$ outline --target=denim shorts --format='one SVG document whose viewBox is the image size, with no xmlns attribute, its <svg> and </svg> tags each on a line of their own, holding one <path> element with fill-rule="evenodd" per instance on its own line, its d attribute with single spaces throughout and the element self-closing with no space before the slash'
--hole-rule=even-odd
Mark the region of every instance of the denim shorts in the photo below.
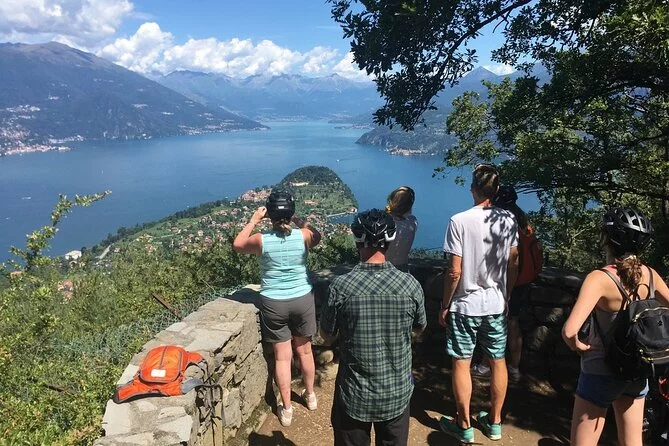
<svg viewBox="0 0 669 446">
<path fill-rule="evenodd" d="M 627 381 L 619 379 L 613 376 L 590 374 L 581 372 L 579 376 L 576 394 L 583 399 L 588 401 L 602 408 L 608 408 L 612 402 L 623 396 L 632 397 L 636 399 L 644 399 L 649 392 L 648 382 L 645 378 L 632 381 Z"/>
<path fill-rule="evenodd" d="M 468 359 L 472 357 L 475 348 L 478 343 L 486 356 L 492 359 L 504 359 L 507 340 L 507 323 L 505 314 L 482 316 L 470 316 L 458 313 L 448 312 L 447 346 L 446 351 L 452 357 L 458 359 Z"/>
</svg>

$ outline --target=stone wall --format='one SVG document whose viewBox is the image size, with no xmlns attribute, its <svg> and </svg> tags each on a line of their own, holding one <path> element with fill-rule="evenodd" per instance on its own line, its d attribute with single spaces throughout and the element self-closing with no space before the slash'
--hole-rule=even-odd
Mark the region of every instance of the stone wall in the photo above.
<svg viewBox="0 0 669 446">
<path fill-rule="evenodd" d="M 95 442 L 95 446 L 118 445 L 151 445 L 162 446 L 183 445 L 206 446 L 222 444 L 224 439 L 235 435 L 244 422 L 249 422 L 253 413 L 263 402 L 268 383 L 268 370 L 260 341 L 258 311 L 254 305 L 239 303 L 234 295 L 227 299 L 219 298 L 204 305 L 181 321 L 170 326 L 145 345 L 128 366 L 117 384 L 125 383 L 133 377 L 146 353 L 154 347 L 167 344 L 178 345 L 190 351 L 195 351 L 206 357 L 208 368 L 207 373 L 194 366 L 189 367 L 186 373 L 187 377 L 209 378 L 209 383 L 219 383 L 221 388 L 201 388 L 177 397 L 148 397 L 120 404 L 108 401 L 102 424 L 104 436 Z"/>
<path fill-rule="evenodd" d="M 579 291 L 584 276 L 572 271 L 556 268 L 546 267 L 539 277 L 529 287 L 524 297 L 519 321 L 524 335 L 524 347 L 523 362 L 526 366 L 545 365 L 550 368 L 553 362 L 561 367 L 573 367 L 578 361 L 577 355 L 570 351 L 562 341 L 560 332 Z M 447 265 L 445 260 L 435 259 L 410 259 L 410 271 L 422 285 L 425 296 L 425 304 L 428 326 L 418 342 L 445 342 L 445 329 L 438 324 L 438 314 L 443 295 L 444 273 Z M 343 265 L 330 270 L 319 271 L 316 275 L 314 290 L 318 315 L 327 297 L 327 288 L 333 277 L 350 271 L 351 266 Z M 317 350 L 327 348 L 317 346 Z"/>
</svg>

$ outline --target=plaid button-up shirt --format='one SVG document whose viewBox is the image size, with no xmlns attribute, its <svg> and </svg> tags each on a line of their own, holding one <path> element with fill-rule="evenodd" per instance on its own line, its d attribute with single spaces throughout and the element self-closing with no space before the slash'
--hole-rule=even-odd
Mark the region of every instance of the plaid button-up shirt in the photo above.
<svg viewBox="0 0 669 446">
<path fill-rule="evenodd" d="M 411 336 L 412 328 L 423 329 L 426 325 L 423 291 L 418 281 L 409 274 L 397 270 L 388 261 L 382 264 L 360 263 L 348 274 L 335 278 L 330 285 L 327 305 L 323 309 L 320 324 L 323 331 L 330 336 L 339 335 L 340 351 L 340 362 L 336 385 L 336 390 L 348 415 L 352 418 L 365 422 L 387 421 L 397 417 L 406 409 L 413 390 Z"/>
</svg>

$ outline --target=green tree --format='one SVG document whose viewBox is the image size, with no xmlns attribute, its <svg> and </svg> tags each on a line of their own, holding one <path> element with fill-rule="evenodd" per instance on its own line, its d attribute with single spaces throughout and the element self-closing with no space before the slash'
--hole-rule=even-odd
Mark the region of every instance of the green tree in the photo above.
<svg viewBox="0 0 669 446">
<path fill-rule="evenodd" d="M 515 80 L 507 79 L 498 85 L 488 84 L 488 98 L 471 92 L 456 99 L 446 129 L 458 138 L 458 143 L 446 153 L 444 168 L 457 168 L 488 160 L 501 164 L 503 181 L 539 194 L 543 207 L 536 217 L 546 229 L 548 242 L 557 251 L 572 252 L 566 263 L 587 264 L 580 254 L 589 251 L 567 245 L 587 233 L 582 218 L 601 205 L 630 202 L 650 211 L 662 236 L 669 214 L 669 7 L 666 2 L 657 0 L 611 1 L 483 1 L 471 0 L 432 2 L 416 0 L 412 1 L 331 1 L 334 19 L 342 25 L 358 64 L 376 77 L 377 86 L 387 104 L 374 114 L 380 124 L 398 123 L 407 130 L 413 128 L 426 110 L 434 107 L 434 97 L 448 84 L 453 84 L 476 63 L 476 53 L 468 45 L 487 25 L 504 33 L 505 41 L 492 55 L 496 62 L 512 64 L 524 71 Z M 551 78 L 545 82 L 531 73 L 535 63 L 547 70 Z M 666 243 L 655 243 L 654 258 L 666 262 Z M 580 235 L 574 240 L 569 230 Z"/>
</svg>

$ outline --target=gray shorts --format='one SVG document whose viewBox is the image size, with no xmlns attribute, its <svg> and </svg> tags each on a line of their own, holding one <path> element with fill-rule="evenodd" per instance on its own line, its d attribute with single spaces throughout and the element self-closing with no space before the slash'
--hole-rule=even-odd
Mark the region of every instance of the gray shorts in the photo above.
<svg viewBox="0 0 669 446">
<path fill-rule="evenodd" d="M 303 296 L 295 298 L 284 300 L 271 299 L 261 295 L 261 328 L 263 341 L 273 343 L 281 342 L 291 340 L 293 336 L 304 337 L 308 338 L 312 336 L 316 333 L 317 328 L 315 312 L 315 305 L 313 292 L 309 292 Z"/>
</svg>

